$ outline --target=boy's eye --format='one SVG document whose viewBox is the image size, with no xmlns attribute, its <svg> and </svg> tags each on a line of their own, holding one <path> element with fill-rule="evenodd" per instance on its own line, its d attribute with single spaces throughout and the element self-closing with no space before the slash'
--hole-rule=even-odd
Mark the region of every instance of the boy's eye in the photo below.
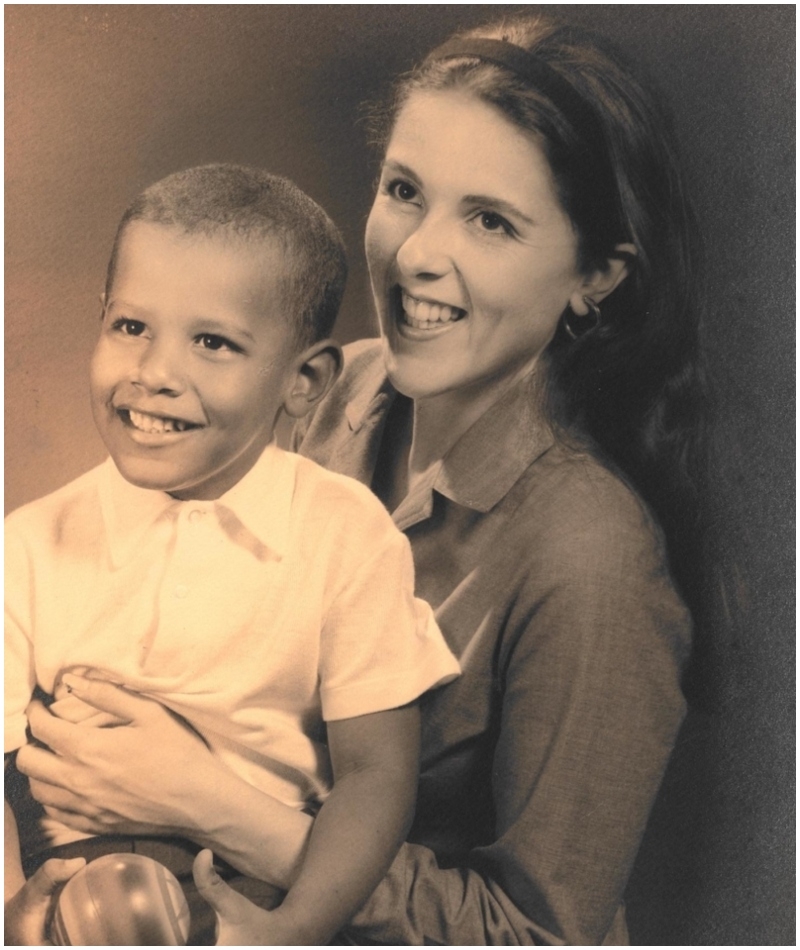
<svg viewBox="0 0 800 950">
<path fill-rule="evenodd" d="M 235 352 L 240 352 L 240 348 L 229 340 L 217 334 L 202 334 L 196 340 L 204 349 L 212 351 L 222 351 L 227 350 Z"/>
<path fill-rule="evenodd" d="M 411 202 L 418 197 L 418 192 L 416 188 L 406 180 L 398 179 L 388 183 L 387 188 L 387 192 L 393 197 L 404 202 Z"/>
<path fill-rule="evenodd" d="M 147 326 L 141 321 L 125 318 L 120 318 L 114 322 L 112 328 L 119 331 L 124 334 L 130 336 L 139 336 L 143 334 Z"/>
</svg>

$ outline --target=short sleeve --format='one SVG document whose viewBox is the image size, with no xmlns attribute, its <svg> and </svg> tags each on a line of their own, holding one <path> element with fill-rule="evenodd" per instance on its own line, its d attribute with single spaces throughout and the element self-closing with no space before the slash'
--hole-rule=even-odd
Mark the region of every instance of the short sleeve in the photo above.
<svg viewBox="0 0 800 950">
<path fill-rule="evenodd" d="M 428 690 L 453 680 L 460 672 L 459 664 L 447 646 L 428 604 L 414 597 L 414 568 L 409 542 L 395 527 L 387 512 L 369 495 L 370 515 L 350 527 L 338 569 L 339 583 L 326 614 L 321 641 L 320 668 L 320 689 L 323 717 L 327 722 L 399 707 L 413 701 Z"/>
</svg>

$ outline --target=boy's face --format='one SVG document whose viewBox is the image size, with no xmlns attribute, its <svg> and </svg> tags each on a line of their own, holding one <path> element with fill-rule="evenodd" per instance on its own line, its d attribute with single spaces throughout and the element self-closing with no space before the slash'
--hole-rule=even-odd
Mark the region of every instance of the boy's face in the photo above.
<svg viewBox="0 0 800 950">
<path fill-rule="evenodd" d="M 218 497 L 243 478 L 272 438 L 275 422 L 298 367 L 298 349 L 285 319 L 279 281 L 288 264 L 277 241 L 251 246 L 234 238 L 189 235 L 176 228 L 139 221 L 130 224 L 123 235 L 90 374 L 93 415 L 106 447 L 124 478 L 141 487 L 166 491 L 179 498 L 210 499 Z"/>
</svg>

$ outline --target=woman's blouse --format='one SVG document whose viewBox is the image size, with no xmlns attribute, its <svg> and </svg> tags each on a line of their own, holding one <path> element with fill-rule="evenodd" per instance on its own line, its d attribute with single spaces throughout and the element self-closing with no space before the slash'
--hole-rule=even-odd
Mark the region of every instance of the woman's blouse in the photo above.
<svg viewBox="0 0 800 950">
<path fill-rule="evenodd" d="M 617 944 L 628 942 L 622 900 L 628 876 L 685 709 L 678 679 L 690 642 L 690 620 L 668 577 L 661 535 L 644 505 L 628 486 L 589 455 L 558 442 L 534 408 L 530 378 L 511 388 L 459 439 L 440 464 L 392 514 L 396 525 L 407 534 L 414 554 L 417 595 L 428 601 L 464 672 L 458 681 L 423 698 L 423 745 L 417 814 L 410 834 L 387 875 L 347 930 L 355 943 L 435 945 Z M 295 439 L 300 451 L 323 465 L 371 484 L 389 408 L 399 396 L 386 379 L 378 341 L 364 341 L 347 348 L 344 375 Z"/>
</svg>

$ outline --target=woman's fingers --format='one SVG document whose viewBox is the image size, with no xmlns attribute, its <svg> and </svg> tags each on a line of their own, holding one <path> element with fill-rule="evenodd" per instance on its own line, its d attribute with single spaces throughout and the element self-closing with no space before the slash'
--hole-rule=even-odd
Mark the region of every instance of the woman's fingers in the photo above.
<svg viewBox="0 0 800 950">
<path fill-rule="evenodd" d="M 49 809 L 57 809 L 62 812 L 80 814 L 90 818 L 95 817 L 100 813 L 100 809 L 92 802 L 78 795 L 71 789 L 52 784 L 32 778 L 30 782 L 31 793 L 37 802 Z"/>
<path fill-rule="evenodd" d="M 96 709 L 112 715 L 125 724 L 147 718 L 155 709 L 160 708 L 156 702 L 129 691 L 123 687 L 104 680 L 79 676 L 72 672 L 62 673 L 61 682 L 73 696 Z"/>
<path fill-rule="evenodd" d="M 71 762 L 61 755 L 57 755 L 47 749 L 28 744 L 20 748 L 17 754 L 16 764 L 19 771 L 30 779 L 60 787 L 70 787 Z"/>
<path fill-rule="evenodd" d="M 64 754 L 74 752 L 75 743 L 80 739 L 81 733 L 71 723 L 61 720 L 49 712 L 40 701 L 34 700 L 29 705 L 26 712 L 30 729 L 34 737 L 54 751 Z M 31 747 L 27 746 L 22 749 Z"/>
<path fill-rule="evenodd" d="M 68 694 L 64 691 L 65 695 L 49 705 L 49 712 L 61 720 L 76 724 L 80 724 L 86 727 L 100 727 L 126 724 L 121 720 L 112 714 L 101 711 L 81 700 L 77 696 Z"/>
<path fill-rule="evenodd" d="M 126 833 L 115 827 L 110 830 L 106 822 L 102 821 L 97 817 L 82 814 L 69 810 L 62 810 L 56 807 L 46 806 L 45 811 L 49 818 L 57 821 L 75 831 L 90 835 L 97 835 L 114 833 L 121 834 Z"/>
</svg>

